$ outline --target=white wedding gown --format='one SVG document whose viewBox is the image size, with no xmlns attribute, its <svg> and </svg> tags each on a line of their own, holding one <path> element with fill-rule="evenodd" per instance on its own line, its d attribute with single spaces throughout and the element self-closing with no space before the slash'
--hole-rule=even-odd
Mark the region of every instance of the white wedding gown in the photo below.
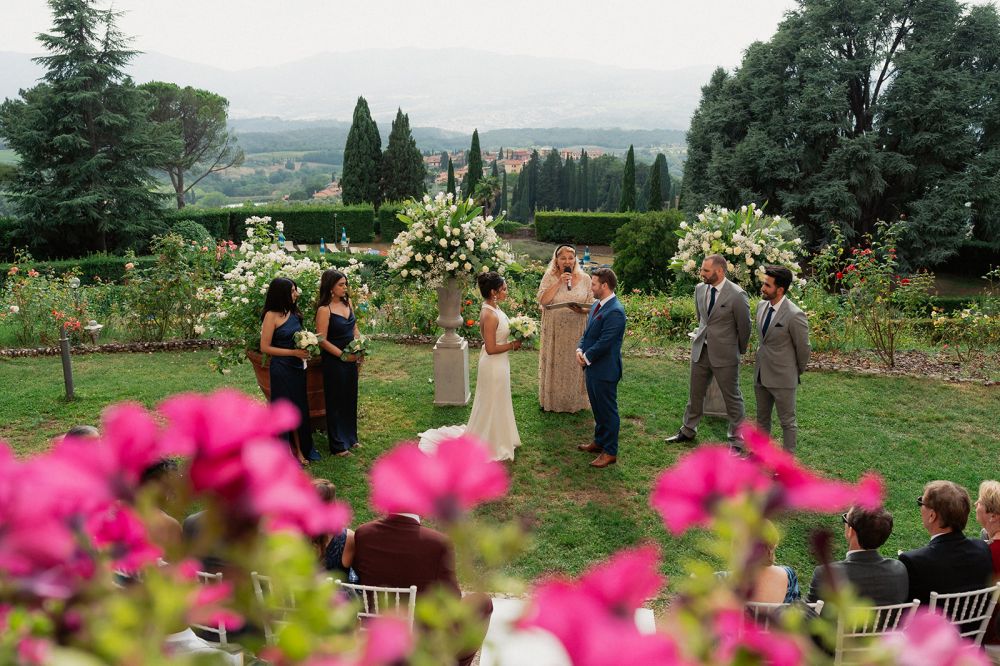
<svg viewBox="0 0 1000 666">
<path fill-rule="evenodd" d="M 433 452 L 440 441 L 468 434 L 473 435 L 489 446 L 495 460 L 508 460 L 514 458 L 514 451 L 520 444 L 512 403 L 509 357 L 508 352 L 491 355 L 487 354 L 484 346 L 479 357 L 476 391 L 471 414 L 467 425 L 445 426 L 419 433 L 421 451 Z M 508 343 L 509 319 L 503 311 L 484 303 L 483 308 L 492 310 L 499 320 L 496 334 L 496 343 L 500 345 Z"/>
</svg>

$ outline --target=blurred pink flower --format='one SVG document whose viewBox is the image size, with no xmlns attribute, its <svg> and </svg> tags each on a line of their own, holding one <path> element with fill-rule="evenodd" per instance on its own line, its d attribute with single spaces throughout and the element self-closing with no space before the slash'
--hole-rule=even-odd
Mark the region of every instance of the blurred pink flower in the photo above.
<svg viewBox="0 0 1000 666">
<path fill-rule="evenodd" d="M 617 553 L 611 559 L 588 570 L 578 582 L 554 579 L 542 583 L 535 590 L 528 613 L 516 624 L 520 628 L 540 628 L 553 634 L 561 643 L 575 666 L 606 666 L 640 664 L 678 665 L 684 663 L 673 640 L 665 634 L 640 634 L 635 624 L 634 611 L 645 598 L 658 592 L 664 581 L 657 571 L 656 548 L 648 547 Z"/>
<path fill-rule="evenodd" d="M 708 524 L 718 501 L 747 493 L 759 491 L 770 486 L 771 480 L 752 461 L 731 455 L 727 446 L 704 446 L 681 457 L 674 466 L 662 473 L 656 481 L 649 502 L 660 514 L 667 529 L 677 536 L 693 526 L 704 526 Z"/>
<path fill-rule="evenodd" d="M 29 636 L 22 639 L 18 642 L 17 647 L 18 663 L 24 665 L 39 665 L 48 663 L 49 652 L 51 646 L 49 641 L 39 638 Z"/>
<path fill-rule="evenodd" d="M 827 512 L 840 511 L 856 504 L 867 508 L 876 508 L 881 505 L 884 489 L 881 477 L 873 473 L 866 473 L 858 484 L 821 478 L 799 464 L 793 455 L 779 448 L 763 433 L 747 424 L 740 427 L 740 434 L 761 466 L 776 476 L 775 482 L 782 491 L 777 507 L 810 511 Z"/>
<path fill-rule="evenodd" d="M 86 529 L 96 547 L 111 552 L 113 567 L 133 574 L 148 564 L 154 564 L 162 554 L 162 550 L 151 543 L 148 539 L 145 525 L 131 508 L 117 503 L 98 513 L 93 514 L 87 518 Z"/>
<path fill-rule="evenodd" d="M 397 617 L 383 616 L 374 619 L 366 624 L 366 639 L 359 666 L 388 666 L 405 663 L 407 658 L 413 650 L 414 640 L 407 621 Z"/>
<path fill-rule="evenodd" d="M 715 616 L 715 631 L 718 639 L 715 657 L 722 663 L 730 663 L 741 649 L 761 657 L 761 662 L 770 666 L 798 666 L 804 662 L 804 649 L 793 637 L 776 632 L 764 632 L 740 609 L 724 609 Z"/>
<path fill-rule="evenodd" d="M 198 585 L 191 596 L 191 602 L 188 606 L 188 623 L 193 624 L 202 624 L 210 626 L 223 626 L 228 630 L 236 630 L 244 625 L 244 617 L 232 610 L 221 605 L 230 599 L 233 589 L 232 582 L 221 582 Z"/>
<path fill-rule="evenodd" d="M 409 512 L 451 520 L 482 502 L 496 499 L 505 495 L 509 487 L 509 479 L 504 466 L 491 460 L 489 450 L 474 437 L 464 436 L 440 442 L 434 454 L 423 453 L 415 443 L 401 444 L 375 462 L 371 474 L 371 503 L 375 509 L 386 513 Z"/>
<path fill-rule="evenodd" d="M 883 643 L 895 656 L 895 665 L 900 666 L 923 666 L 927 664 L 938 666 L 990 666 L 990 660 L 983 651 L 967 640 L 961 637 L 956 627 L 948 622 L 944 617 L 921 610 L 907 623 L 902 632 L 890 634 L 883 638 Z"/>
</svg>

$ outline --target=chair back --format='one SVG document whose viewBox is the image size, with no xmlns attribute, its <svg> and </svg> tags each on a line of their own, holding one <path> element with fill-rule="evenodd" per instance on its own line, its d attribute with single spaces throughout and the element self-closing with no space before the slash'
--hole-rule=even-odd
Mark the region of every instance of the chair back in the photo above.
<svg viewBox="0 0 1000 666">
<path fill-rule="evenodd" d="M 412 631 L 414 623 L 417 588 L 414 584 L 406 588 L 382 587 L 347 583 L 337 580 L 336 585 L 346 590 L 362 603 L 362 608 L 358 613 L 359 620 L 375 617 L 388 613 L 402 615 L 404 604 L 409 627 Z"/>
<path fill-rule="evenodd" d="M 962 636 L 974 642 L 977 647 L 981 645 L 984 635 L 1000 594 L 1000 583 L 991 587 L 967 592 L 944 594 L 930 592 L 930 612 L 938 612 L 947 617 L 950 622 L 958 628 Z"/>
<path fill-rule="evenodd" d="M 919 600 L 915 599 L 911 602 L 899 604 L 872 607 L 852 608 L 838 616 L 836 641 L 835 664 L 866 663 L 866 659 L 872 655 L 871 638 L 895 632 L 916 611 L 920 604 Z M 863 619 L 855 619 L 863 615 Z"/>
<path fill-rule="evenodd" d="M 290 623 L 290 616 L 294 613 L 296 605 L 294 596 L 291 592 L 287 592 L 279 597 L 275 595 L 270 576 L 260 574 L 256 571 L 251 571 L 251 579 L 255 598 L 262 611 L 264 635 L 266 644 L 271 645 L 276 644 L 277 630 Z"/>
<path fill-rule="evenodd" d="M 193 624 L 190 626 L 219 638 L 214 642 L 221 646 L 228 646 L 227 630 L 224 624 L 220 622 L 218 625 L 214 626 L 198 624 Z M 205 571 L 197 571 L 196 574 L 198 582 L 202 585 L 211 585 L 221 583 L 223 579 L 223 573 L 213 573 Z"/>
<path fill-rule="evenodd" d="M 771 622 L 777 620 L 783 612 L 797 604 L 785 603 L 747 602 L 745 606 L 745 611 L 749 615 L 761 631 L 768 632 L 770 627 Z M 808 608 L 817 615 L 820 614 L 825 603 L 823 600 L 810 603 L 798 604 Z"/>
</svg>

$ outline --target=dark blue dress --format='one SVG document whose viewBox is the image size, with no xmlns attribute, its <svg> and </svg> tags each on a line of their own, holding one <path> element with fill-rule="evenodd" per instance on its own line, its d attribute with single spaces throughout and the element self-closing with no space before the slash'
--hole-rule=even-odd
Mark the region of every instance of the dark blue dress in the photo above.
<svg viewBox="0 0 1000 666">
<path fill-rule="evenodd" d="M 291 402 L 299 409 L 301 420 L 297 431 L 300 453 L 308 459 L 313 450 L 312 431 L 310 420 L 306 383 L 306 371 L 301 358 L 288 356 L 270 356 L 269 367 L 271 394 L 270 398 L 272 402 L 283 398 Z M 303 329 L 301 318 L 297 315 L 291 314 L 286 321 L 274 330 L 271 344 L 276 347 L 287 349 L 296 349 L 293 336 L 298 331 Z M 291 431 L 283 436 L 291 444 Z"/>
<path fill-rule="evenodd" d="M 324 350 L 321 355 L 324 383 L 327 429 L 331 453 L 335 454 L 348 450 L 357 443 L 358 367 L 357 363 L 344 361 Z M 356 318 L 352 309 L 347 318 L 331 312 L 327 332 L 326 339 L 337 348 L 342 350 L 353 340 Z"/>
<path fill-rule="evenodd" d="M 338 572 L 342 574 L 342 579 L 350 583 L 357 583 L 358 579 L 357 575 L 350 567 L 346 568 L 343 565 L 342 560 L 347 538 L 347 529 L 345 528 L 340 534 L 332 539 L 325 549 L 323 556 L 323 566 L 326 571 L 334 572 Z"/>
</svg>

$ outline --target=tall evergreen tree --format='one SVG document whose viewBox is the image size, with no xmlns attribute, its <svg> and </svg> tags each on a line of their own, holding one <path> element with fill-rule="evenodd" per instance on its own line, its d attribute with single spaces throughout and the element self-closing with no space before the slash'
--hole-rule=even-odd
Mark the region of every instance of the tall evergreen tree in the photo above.
<svg viewBox="0 0 1000 666">
<path fill-rule="evenodd" d="M 508 201 L 507 178 L 506 168 L 502 168 L 502 182 L 500 200 L 499 211 L 508 211 Z"/>
<path fill-rule="evenodd" d="M 380 134 L 376 123 L 372 120 L 367 102 L 363 97 L 359 97 L 354 111 L 353 118 L 344 149 L 344 159 L 341 183 L 343 202 L 348 205 L 366 202 L 376 205 L 380 202 L 381 166 L 382 155 Z"/>
<path fill-rule="evenodd" d="M 136 53 L 128 48 L 129 40 L 116 27 L 119 11 L 97 9 L 95 0 L 48 0 L 54 17 L 53 32 L 37 36 L 48 55 L 33 59 L 46 70 L 39 84 L 0 105 L 0 137 L 21 159 L 15 176 L 5 187 L 37 254 L 78 256 L 93 251 L 110 251 L 147 232 L 141 222 L 159 219 L 161 195 L 156 194 L 153 173 L 166 153 L 168 141 L 147 118 L 155 103 L 152 96 L 138 89 L 124 71 Z"/>
<path fill-rule="evenodd" d="M 631 144 L 626 157 L 624 171 L 621 183 L 621 196 L 618 208 L 619 212 L 626 212 L 636 210 L 635 158 L 634 153 L 634 148 Z"/>
<path fill-rule="evenodd" d="M 560 176 L 562 169 L 561 159 L 558 150 L 552 148 L 547 154 L 541 166 L 541 170 L 538 180 L 538 188 L 536 198 L 536 207 L 545 210 L 554 210 L 559 207 L 560 199 Z"/>
<path fill-rule="evenodd" d="M 589 157 L 585 149 L 582 149 L 580 159 L 580 171 L 578 189 L 578 202 L 577 206 L 580 210 L 585 211 L 591 210 L 591 183 L 589 167 Z"/>
<path fill-rule="evenodd" d="M 455 195 L 456 193 L 456 185 L 454 167 L 453 163 L 450 157 L 449 157 L 447 165 L 447 172 L 448 170 L 446 192 Z"/>
<path fill-rule="evenodd" d="M 529 215 L 532 219 L 537 207 L 537 197 L 539 186 L 539 180 L 541 168 L 541 159 L 537 150 L 533 150 L 531 156 L 522 173 L 522 178 L 527 175 L 525 193 L 527 201 L 527 209 Z"/>
<path fill-rule="evenodd" d="M 521 222 L 528 222 L 528 216 L 526 198 L 523 194 L 524 190 L 523 183 L 527 182 L 524 176 L 525 172 L 522 170 L 520 177 L 515 182 L 511 198 L 509 214 L 508 218 Z"/>
<path fill-rule="evenodd" d="M 568 155 L 563 167 L 563 179 L 562 200 L 561 207 L 566 210 L 572 210 L 576 208 L 577 194 L 577 167 L 576 163 L 573 159 L 572 155 Z"/>
<path fill-rule="evenodd" d="M 497 160 L 493 160 L 491 166 L 491 176 L 497 178 L 499 178 L 499 173 L 498 169 Z"/>
<path fill-rule="evenodd" d="M 476 128 L 473 133 L 467 164 L 468 164 L 467 178 L 463 190 L 463 194 L 467 196 L 471 195 L 475 190 L 476 186 L 483 177 L 483 164 L 478 131 Z"/>
<path fill-rule="evenodd" d="M 447 170 L 447 166 L 450 159 L 449 153 L 446 151 L 442 151 L 439 158 L 439 170 L 443 171 Z"/>
<path fill-rule="evenodd" d="M 386 149 L 382 159 L 382 177 L 383 199 L 387 201 L 400 201 L 412 197 L 417 198 L 424 194 L 424 178 L 426 174 L 422 157 L 411 134 L 408 116 L 398 109 L 396 118 L 393 122 Z"/>
<path fill-rule="evenodd" d="M 649 211 L 660 211 L 663 207 L 663 195 L 661 183 L 661 176 L 662 172 L 661 165 L 661 160 L 665 161 L 665 156 L 658 154 L 650 169 L 647 209 Z"/>
</svg>

